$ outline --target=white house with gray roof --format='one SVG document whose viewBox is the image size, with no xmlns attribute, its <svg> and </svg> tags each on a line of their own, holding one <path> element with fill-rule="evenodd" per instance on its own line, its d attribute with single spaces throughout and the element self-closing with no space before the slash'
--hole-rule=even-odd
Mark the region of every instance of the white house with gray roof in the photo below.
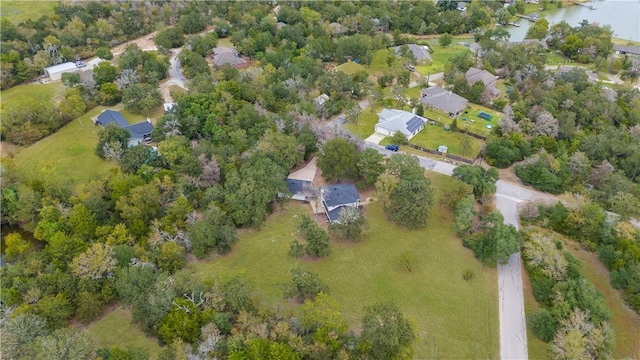
<svg viewBox="0 0 640 360">
<path fill-rule="evenodd" d="M 422 130 L 423 130 L 427 120 L 422 117 L 407 111 L 391 109 L 383 109 L 379 114 L 379 120 L 375 127 L 375 132 L 388 136 L 392 136 L 399 131 L 405 135 L 408 140 L 412 138 Z"/>
<path fill-rule="evenodd" d="M 420 102 L 430 108 L 445 112 L 452 117 L 459 116 L 468 104 L 468 100 L 450 91 L 440 87 L 429 87 L 431 88 L 426 88 L 421 91 L 421 95 Z"/>
<path fill-rule="evenodd" d="M 429 52 L 428 46 L 423 46 L 415 44 L 407 44 L 408 49 L 412 52 L 418 64 L 428 64 L 432 62 L 432 59 Z M 396 46 L 392 48 L 397 55 L 400 55 L 402 46 Z"/>
</svg>

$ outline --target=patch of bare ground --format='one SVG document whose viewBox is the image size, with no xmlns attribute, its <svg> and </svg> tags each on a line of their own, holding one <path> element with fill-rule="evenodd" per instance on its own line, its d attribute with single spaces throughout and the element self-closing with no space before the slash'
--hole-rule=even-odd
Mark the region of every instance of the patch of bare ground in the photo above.
<svg viewBox="0 0 640 360">
<path fill-rule="evenodd" d="M 5 157 L 12 158 L 20 152 L 23 148 L 19 145 L 15 145 L 5 141 L 1 141 L 0 144 L 0 157 Z"/>
</svg>

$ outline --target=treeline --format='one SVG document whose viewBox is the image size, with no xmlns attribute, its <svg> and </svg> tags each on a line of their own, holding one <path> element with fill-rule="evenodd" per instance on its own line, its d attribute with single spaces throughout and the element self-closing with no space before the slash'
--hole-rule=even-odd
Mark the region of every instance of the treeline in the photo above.
<svg viewBox="0 0 640 360">
<path fill-rule="evenodd" d="M 546 227 L 565 235 L 579 242 L 591 251 L 598 252 L 599 259 L 609 270 L 611 284 L 616 288 L 621 290 L 628 305 L 635 311 L 640 313 L 640 261 L 640 233 L 630 223 L 616 219 L 615 215 L 607 214 L 602 207 L 586 198 L 577 195 L 567 206 L 559 203 L 551 207 L 537 206 L 530 204 L 526 207 L 521 215 L 524 221 Z"/>
<path fill-rule="evenodd" d="M 582 273 L 579 261 L 568 252 L 564 250 L 562 240 L 538 230 L 531 229 L 524 232 L 525 240 L 523 248 L 523 257 L 526 269 L 529 274 L 533 295 L 542 308 L 529 316 L 528 321 L 534 334 L 543 341 L 550 343 L 550 351 L 555 358 L 607 358 L 611 356 L 615 341 L 615 334 L 611 322 L 611 313 L 606 304 L 603 296 Z"/>
</svg>

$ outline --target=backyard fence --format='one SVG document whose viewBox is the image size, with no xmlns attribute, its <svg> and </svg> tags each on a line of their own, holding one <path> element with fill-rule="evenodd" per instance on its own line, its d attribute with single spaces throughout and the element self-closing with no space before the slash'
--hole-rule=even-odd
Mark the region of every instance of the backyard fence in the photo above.
<svg viewBox="0 0 640 360">
<path fill-rule="evenodd" d="M 445 157 L 446 158 L 461 162 L 468 164 L 473 164 L 475 161 L 475 159 L 473 160 L 461 157 L 447 153 L 440 152 L 435 150 L 428 149 L 418 145 L 412 144 L 408 144 L 409 147 L 422 151 L 427 153 Z M 478 156 L 476 156 L 477 160 Z"/>
<path fill-rule="evenodd" d="M 473 132 L 459 128 L 455 131 L 466 134 L 474 138 L 484 141 L 486 141 L 487 138 L 485 136 L 479 135 Z M 444 128 L 445 124 L 440 122 L 439 121 L 427 118 L 427 120 L 433 124 Z"/>
</svg>

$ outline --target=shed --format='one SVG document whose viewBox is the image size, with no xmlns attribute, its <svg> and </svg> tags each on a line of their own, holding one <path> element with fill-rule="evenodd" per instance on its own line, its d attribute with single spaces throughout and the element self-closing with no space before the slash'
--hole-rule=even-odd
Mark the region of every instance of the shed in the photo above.
<svg viewBox="0 0 640 360">
<path fill-rule="evenodd" d="M 439 145 L 437 151 L 443 153 L 447 153 L 448 149 L 448 147 L 444 145 L 440 145 L 440 147 Z"/>
<path fill-rule="evenodd" d="M 72 73 L 78 71 L 78 67 L 72 62 L 67 62 L 44 68 L 45 75 L 47 76 L 52 80 L 60 80 L 63 73 Z"/>
</svg>

